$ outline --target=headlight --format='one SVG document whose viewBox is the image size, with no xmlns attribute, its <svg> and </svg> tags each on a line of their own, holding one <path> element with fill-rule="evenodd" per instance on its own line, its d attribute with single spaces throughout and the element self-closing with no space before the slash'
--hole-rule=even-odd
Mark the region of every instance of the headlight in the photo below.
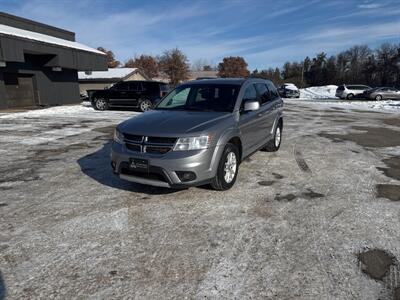
<svg viewBox="0 0 400 300">
<path fill-rule="evenodd" d="M 114 132 L 114 136 L 113 138 L 114 142 L 121 144 L 124 144 L 124 138 L 122 133 L 117 129 L 116 128 Z"/>
<path fill-rule="evenodd" d="M 208 148 L 209 144 L 209 136 L 201 136 L 197 137 L 193 137 L 179 138 L 174 148 L 174 151 L 195 150 L 199 150 Z"/>
</svg>

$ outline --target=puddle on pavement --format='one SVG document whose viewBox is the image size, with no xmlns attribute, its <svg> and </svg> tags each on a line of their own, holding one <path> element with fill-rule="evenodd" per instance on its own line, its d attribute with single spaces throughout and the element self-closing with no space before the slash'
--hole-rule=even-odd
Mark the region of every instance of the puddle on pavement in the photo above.
<svg viewBox="0 0 400 300">
<path fill-rule="evenodd" d="M 279 180 L 284 178 L 284 176 L 280 174 L 276 173 L 272 173 L 272 174 L 276 179 L 280 179 Z"/>
<path fill-rule="evenodd" d="M 379 198 L 384 198 L 388 199 L 392 201 L 400 201 L 400 185 L 386 184 L 378 184 L 377 186 L 376 184 L 377 196 Z"/>
<path fill-rule="evenodd" d="M 366 147 L 393 147 L 400 146 L 400 131 L 398 131 L 386 128 L 354 126 L 353 125 L 352 129 L 358 130 L 363 132 L 343 134 L 345 135 L 336 134 L 332 134 L 324 132 L 317 134 L 322 137 L 327 138 L 333 141 L 338 140 L 342 140 L 351 141 L 356 143 L 361 146 Z"/>
<path fill-rule="evenodd" d="M 276 182 L 274 181 L 259 181 L 258 184 L 262 186 L 270 186 L 274 184 Z"/>
<path fill-rule="evenodd" d="M 394 157 L 396 156 L 381 160 L 387 166 L 385 167 L 377 167 L 378 170 L 383 171 L 384 174 L 388 177 L 398 180 L 400 180 L 400 157 Z"/>
<path fill-rule="evenodd" d="M 373 250 L 368 250 L 357 255 L 358 259 L 361 263 L 362 271 L 372 278 L 376 280 L 382 281 L 385 276 L 390 270 L 390 266 L 395 264 L 395 257 L 383 250 L 379 249 L 371 249 Z"/>
<path fill-rule="evenodd" d="M 61 154 L 66 153 L 72 150 L 77 150 L 88 149 L 92 147 L 89 144 L 85 143 L 79 143 L 77 144 L 72 144 L 64 147 L 51 149 L 46 149 L 32 150 L 33 154 L 33 160 L 36 161 L 55 161 L 59 159 L 50 158 L 56 156 L 57 156 Z"/>
<path fill-rule="evenodd" d="M 324 194 L 313 191 L 311 188 L 307 188 L 307 192 L 303 192 L 302 195 L 302 196 L 308 199 L 321 198 L 326 196 Z"/>
<path fill-rule="evenodd" d="M 275 200 L 280 201 L 291 201 L 297 198 L 296 197 L 294 194 L 290 194 L 282 195 L 278 193 L 278 194 L 275 195 Z"/>
</svg>

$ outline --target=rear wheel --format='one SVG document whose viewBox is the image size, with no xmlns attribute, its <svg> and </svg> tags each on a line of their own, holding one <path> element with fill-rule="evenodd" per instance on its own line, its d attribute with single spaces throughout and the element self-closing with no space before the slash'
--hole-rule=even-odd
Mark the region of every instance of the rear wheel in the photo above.
<svg viewBox="0 0 400 300">
<path fill-rule="evenodd" d="M 98 110 L 103 111 L 108 109 L 108 101 L 106 99 L 102 98 L 98 98 L 94 100 L 92 104 L 95 109 Z"/>
<path fill-rule="evenodd" d="M 233 144 L 228 143 L 225 147 L 223 153 L 219 162 L 217 173 L 213 180 L 212 179 L 211 186 L 216 190 L 227 190 L 231 188 L 234 184 L 236 180 L 238 172 L 239 166 L 239 151 L 237 147 Z"/>
<path fill-rule="evenodd" d="M 375 100 L 380 101 L 383 99 L 382 95 L 376 95 L 375 98 Z"/>
<path fill-rule="evenodd" d="M 148 111 L 148 110 L 152 109 L 152 102 L 148 99 L 142 99 L 140 100 L 139 101 L 139 107 L 142 112 Z"/>
<path fill-rule="evenodd" d="M 275 152 L 279 150 L 281 144 L 282 138 L 282 128 L 283 130 L 282 122 L 279 122 L 279 123 L 275 130 L 274 134 L 274 138 L 270 140 L 264 148 L 263 150 L 267 151 L 268 152 Z"/>
<path fill-rule="evenodd" d="M 350 100 L 354 98 L 354 94 L 350 94 L 352 93 L 348 94 L 346 98 L 349 100 Z"/>
</svg>

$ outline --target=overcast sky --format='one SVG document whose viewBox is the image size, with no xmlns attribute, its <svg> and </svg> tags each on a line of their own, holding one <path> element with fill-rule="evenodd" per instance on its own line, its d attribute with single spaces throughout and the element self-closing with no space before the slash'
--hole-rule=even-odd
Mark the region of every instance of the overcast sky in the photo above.
<svg viewBox="0 0 400 300">
<path fill-rule="evenodd" d="M 365 1 L 361 0 L 279 0 L 241 1 L 237 0 L 217 1 L 177 1 L 173 0 L 165 1 L 158 0 L 146 1 L 112 1 L 96 0 L 62 1 L 18 0 L 10 1 L 0 0 L 0 10 L 76 32 L 77 41 L 81 42 L 93 47 L 102 46 L 113 51 L 122 63 L 136 54 L 160 54 L 166 49 L 177 47 L 184 51 L 191 61 L 204 58 L 213 63 L 218 63 L 224 56 L 239 55 L 245 57 L 250 69 L 280 66 L 287 61 L 300 60 L 307 56 L 312 56 L 321 51 L 334 54 L 355 44 L 367 44 L 373 48 L 384 42 L 400 43 L 400 0 Z"/>
</svg>

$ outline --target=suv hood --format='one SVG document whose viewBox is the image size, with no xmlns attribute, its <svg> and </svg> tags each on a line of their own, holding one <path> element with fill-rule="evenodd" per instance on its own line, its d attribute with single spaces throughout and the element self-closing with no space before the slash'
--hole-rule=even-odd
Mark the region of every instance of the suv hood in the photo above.
<svg viewBox="0 0 400 300">
<path fill-rule="evenodd" d="M 192 133 L 200 133 L 205 130 L 210 128 L 232 116 L 232 113 L 226 112 L 204 112 L 164 110 L 152 110 L 127 120 L 120 124 L 118 128 L 124 133 L 149 136 L 164 136 L 173 137 L 186 136 Z"/>
</svg>

